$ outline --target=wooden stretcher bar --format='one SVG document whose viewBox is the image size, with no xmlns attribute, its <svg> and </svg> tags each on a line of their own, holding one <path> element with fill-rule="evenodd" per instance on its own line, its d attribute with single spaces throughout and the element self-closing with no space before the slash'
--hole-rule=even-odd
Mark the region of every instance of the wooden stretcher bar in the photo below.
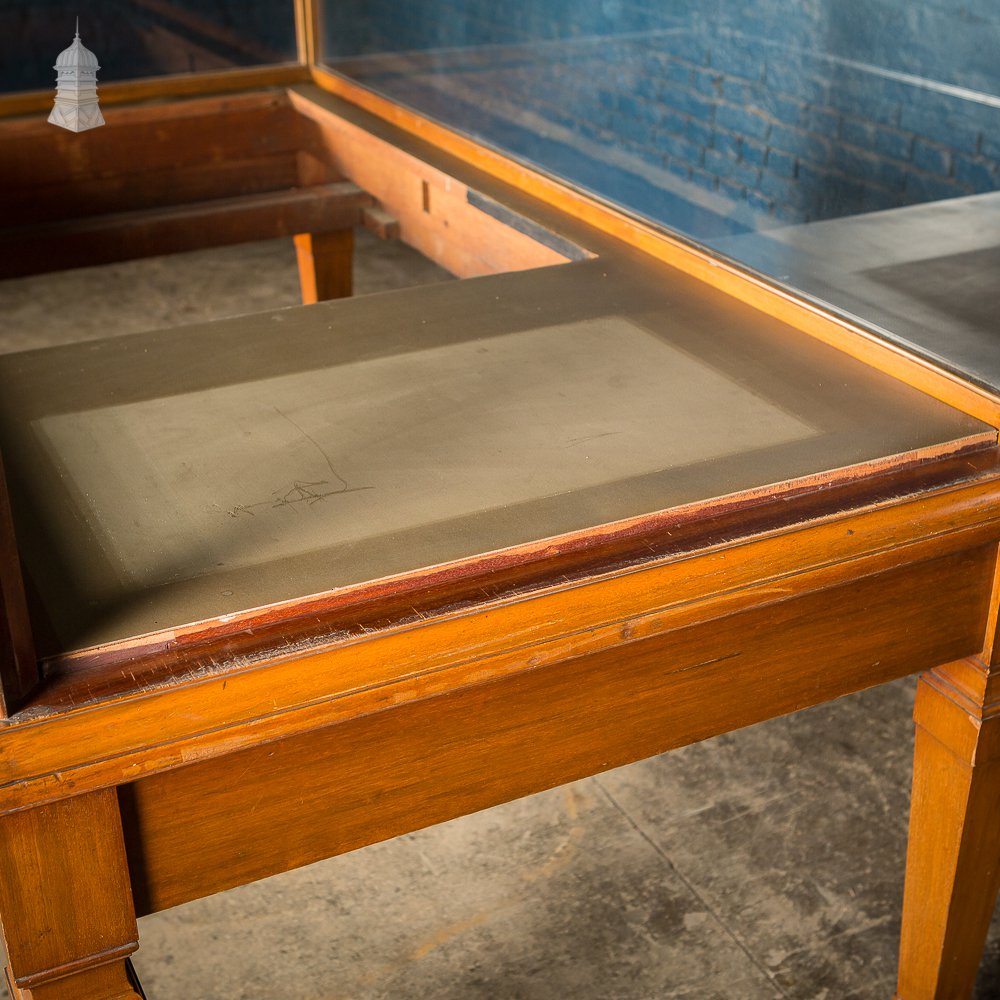
<svg viewBox="0 0 1000 1000">
<path fill-rule="evenodd" d="M 240 196 L 155 209 L 148 209 L 0 230 L 0 279 L 145 257 L 307 233 L 323 235 L 352 228 L 363 222 L 363 210 L 373 204 L 373 198 L 351 182 L 337 182 L 308 188 Z"/>
</svg>

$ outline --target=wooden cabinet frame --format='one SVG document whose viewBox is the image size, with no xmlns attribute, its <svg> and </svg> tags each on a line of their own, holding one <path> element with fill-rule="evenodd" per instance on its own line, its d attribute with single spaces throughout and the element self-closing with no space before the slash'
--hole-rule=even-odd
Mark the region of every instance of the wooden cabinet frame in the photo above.
<svg viewBox="0 0 1000 1000">
<path fill-rule="evenodd" d="M 6 718 L 0 726 L 0 892 L 13 995 L 34 1000 L 122 1000 L 139 996 L 126 957 L 138 946 L 135 917 L 905 675 L 923 671 L 916 709 L 918 731 L 898 1000 L 968 997 L 1000 881 L 1000 775 L 997 720 L 1000 494 L 996 441 L 1000 403 L 994 394 L 876 336 L 861 326 L 338 77 L 317 65 L 316 3 L 300 0 L 298 66 L 104 87 L 101 98 L 135 124 L 171 113 L 138 104 L 148 96 L 232 93 L 183 103 L 182 113 L 273 113 L 288 127 L 287 168 L 298 188 L 349 181 L 398 221 L 404 238 L 460 275 L 485 274 L 602 255 L 602 239 L 689 276 L 716 299 L 729 297 L 986 423 L 988 429 L 951 447 L 925 447 L 908 461 L 858 470 L 821 490 L 807 487 L 592 529 L 564 545 L 526 546 L 344 598 L 334 595 L 173 635 L 170 641 L 135 641 L 48 659 L 39 675 L 9 504 L 0 489 L 0 673 Z M 271 225 L 297 239 L 315 278 L 316 242 L 270 197 Z M 0 111 L 15 115 L 38 111 L 40 94 L 0 100 Z M 292 796 L 301 819 L 290 832 L 276 821 Z M 0 126 L 29 143 L 37 124 L 13 120 Z M 468 192 L 486 190 L 500 210 L 488 213 L 470 202 Z M 400 780 L 418 761 L 433 778 Z M 442 243 L 442 220 L 465 235 Z M 413 181 L 404 197 L 392 185 L 398 175 Z M 236 765 L 247 778 L 234 788 L 226 777 Z M 528 740 L 534 748 L 530 762 L 517 752 Z"/>
</svg>

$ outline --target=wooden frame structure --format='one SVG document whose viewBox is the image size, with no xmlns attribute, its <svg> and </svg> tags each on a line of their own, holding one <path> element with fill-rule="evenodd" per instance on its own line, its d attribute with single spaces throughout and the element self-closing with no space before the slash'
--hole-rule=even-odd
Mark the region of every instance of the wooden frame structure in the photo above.
<svg viewBox="0 0 1000 1000">
<path fill-rule="evenodd" d="M 18 273 L 87 261 L 73 239 L 103 260 L 207 244 L 188 224 L 213 222 L 211 243 L 283 235 L 296 237 L 306 302 L 349 294 L 350 227 L 392 230 L 461 277 L 599 258 L 627 284 L 644 257 L 698 289 L 713 309 L 727 303 L 815 340 L 984 423 L 848 470 L 644 516 L 383 581 L 110 643 L 54 651 L 41 641 L 36 596 L 23 585 L 17 517 L 0 488 L 0 868 L 0 896 L 13 996 L 33 1000 L 131 1000 L 140 994 L 126 960 L 139 943 L 135 917 L 884 681 L 923 670 L 916 711 L 918 730 L 898 1000 L 941 1000 L 969 995 L 1000 879 L 998 736 L 1000 481 L 997 397 L 831 313 L 331 74 L 318 66 L 316 4 L 299 0 L 299 66 L 101 88 L 120 127 L 90 135 L 92 157 L 76 169 L 58 153 L 60 139 L 33 121 L 0 123 L 21 146 L 22 188 L 85 191 L 85 218 L 53 199 L 25 198 L 0 240 L 23 248 Z M 142 163 L 144 184 L 130 188 L 114 169 L 116 135 L 140 150 L 143 129 L 174 129 L 192 153 L 192 164 Z M 37 96 L 0 100 L 8 115 L 36 111 Z M 197 168 L 217 142 L 236 143 L 214 159 L 231 167 Z M 277 821 L 293 794 L 299 820 L 293 831 Z M 161 106 L 140 103 L 153 93 L 191 99 Z M 237 761 L 248 779 L 235 789 L 226 779 Z M 210 124 L 221 113 L 237 126 L 222 134 Z M 528 740 L 535 749 L 530 762 L 517 751 Z"/>
</svg>

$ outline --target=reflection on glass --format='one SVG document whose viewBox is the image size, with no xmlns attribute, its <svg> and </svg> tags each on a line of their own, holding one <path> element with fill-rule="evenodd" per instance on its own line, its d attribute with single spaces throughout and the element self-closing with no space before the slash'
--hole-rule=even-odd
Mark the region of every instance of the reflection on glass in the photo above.
<svg viewBox="0 0 1000 1000">
<path fill-rule="evenodd" d="M 374 88 L 701 239 L 993 190 L 997 186 L 1000 143 L 1000 10 L 993 1 L 825 0 L 800 5 L 768 0 L 625 2 L 621 0 L 527 0 L 501 5 L 488 0 L 329 0 L 325 18 L 327 62 Z"/>
<path fill-rule="evenodd" d="M 224 70 L 239 67 L 288 62 L 297 59 L 293 0 L 86 0 L 0 0 L 0 92 L 54 88 L 54 59 L 72 40 L 76 17 L 80 16 L 80 32 L 85 44 L 98 55 L 101 64 L 100 83 L 151 76 Z"/>
<path fill-rule="evenodd" d="M 325 0 L 325 60 L 331 67 L 416 109 L 799 287 L 884 325 L 982 377 L 985 370 L 941 346 L 943 320 L 953 346 L 963 332 L 995 359 L 988 377 L 1000 386 L 1000 359 L 994 327 L 968 330 L 959 288 L 939 290 L 935 312 L 868 272 L 953 252 L 979 262 L 978 250 L 1000 244 L 1000 215 L 987 193 L 1000 189 L 1000 5 L 991 0 L 509 0 Z M 993 298 L 987 312 L 1000 315 L 1000 282 L 988 275 Z M 855 219 L 872 212 L 893 213 L 861 231 Z"/>
</svg>

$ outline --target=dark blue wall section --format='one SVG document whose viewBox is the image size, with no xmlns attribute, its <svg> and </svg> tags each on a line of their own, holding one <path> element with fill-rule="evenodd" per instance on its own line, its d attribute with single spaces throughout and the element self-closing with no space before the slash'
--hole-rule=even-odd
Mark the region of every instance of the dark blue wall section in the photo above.
<svg viewBox="0 0 1000 1000">
<path fill-rule="evenodd" d="M 1000 187 L 1000 9 L 995 0 L 707 0 L 509 0 L 330 0 L 326 14 L 326 56 L 331 65 L 405 103 L 698 238 L 846 215 L 993 190 Z"/>
<path fill-rule="evenodd" d="M 55 88 L 54 62 L 58 54 L 72 42 L 76 16 L 80 17 L 81 41 L 97 55 L 101 65 L 98 83 L 146 77 L 293 61 L 297 58 L 293 0 L 171 0 L 167 3 L 131 0 L 0 0 L 0 92 Z"/>
</svg>

